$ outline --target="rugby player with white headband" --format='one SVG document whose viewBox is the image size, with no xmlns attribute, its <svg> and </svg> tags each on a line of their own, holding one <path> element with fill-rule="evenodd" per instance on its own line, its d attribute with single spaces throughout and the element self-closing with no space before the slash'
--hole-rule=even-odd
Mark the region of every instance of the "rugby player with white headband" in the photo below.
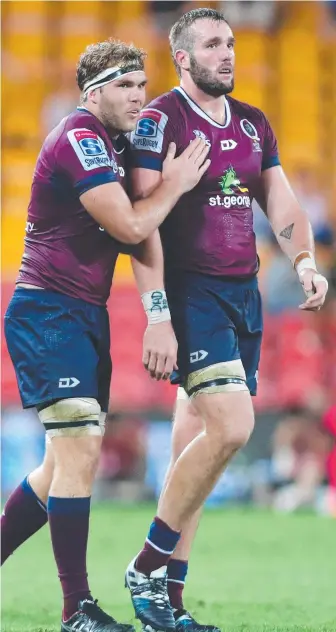
<svg viewBox="0 0 336 632">
<path fill-rule="evenodd" d="M 196 139 L 175 159 L 175 144 L 171 143 L 163 169 L 163 182 L 146 198 L 131 203 L 126 191 L 129 150 L 129 141 L 124 134 L 134 129 L 145 101 L 144 51 L 113 39 L 89 46 L 80 58 L 77 69 L 77 82 L 81 93 L 80 106 L 60 122 L 45 140 L 37 160 L 28 212 L 27 232 L 23 257 L 16 288 L 5 317 L 5 332 L 8 348 L 16 371 L 23 408 L 35 407 L 46 431 L 46 452 L 42 465 L 31 473 L 14 491 L 7 501 L 1 521 L 2 563 L 25 541 L 48 522 L 64 600 L 61 627 L 62 632 L 133 632 L 133 626 L 118 623 L 101 609 L 91 595 L 86 568 L 91 492 L 99 458 L 106 414 L 108 410 L 111 374 L 109 319 L 106 304 L 110 291 L 117 256 L 124 248 L 123 244 L 137 244 L 149 236 L 163 221 L 182 195 L 196 185 L 209 166 L 208 148 L 202 139 Z M 158 296 L 155 292 L 149 309 L 158 305 Z M 155 146 L 155 132 L 150 140 Z"/>
</svg>

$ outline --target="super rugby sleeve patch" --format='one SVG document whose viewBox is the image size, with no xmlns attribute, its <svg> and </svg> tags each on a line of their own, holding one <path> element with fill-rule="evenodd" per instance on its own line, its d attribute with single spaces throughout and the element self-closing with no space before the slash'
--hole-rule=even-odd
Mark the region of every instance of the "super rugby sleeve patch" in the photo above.
<svg viewBox="0 0 336 632">
<path fill-rule="evenodd" d="M 68 131 L 67 133 L 67 137 L 81 165 L 85 171 L 90 171 L 104 167 L 111 167 L 111 162 L 104 143 L 97 133 L 85 128 L 79 128 Z"/>
<path fill-rule="evenodd" d="M 144 150 L 160 154 L 162 152 L 164 141 L 164 132 L 168 121 L 168 117 L 165 113 L 153 108 L 143 110 L 137 123 L 136 130 L 132 133 L 130 138 L 132 149 L 137 150 Z"/>
</svg>

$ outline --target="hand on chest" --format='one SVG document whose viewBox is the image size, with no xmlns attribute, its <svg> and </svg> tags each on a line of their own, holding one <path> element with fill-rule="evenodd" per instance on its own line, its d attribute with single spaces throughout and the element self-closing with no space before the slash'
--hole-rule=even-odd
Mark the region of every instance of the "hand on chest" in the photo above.
<svg viewBox="0 0 336 632">
<path fill-rule="evenodd" d="M 262 152 L 261 139 L 255 127 L 244 118 L 239 125 L 230 125 L 226 128 L 217 128 L 207 124 L 201 124 L 193 128 L 186 129 L 182 150 L 197 136 L 203 138 L 210 147 L 208 156 L 211 161 L 210 167 L 202 179 L 199 186 L 211 189 L 213 193 L 221 189 L 223 193 L 232 194 L 247 191 L 247 187 L 253 185 L 260 176 L 262 161 Z"/>
</svg>

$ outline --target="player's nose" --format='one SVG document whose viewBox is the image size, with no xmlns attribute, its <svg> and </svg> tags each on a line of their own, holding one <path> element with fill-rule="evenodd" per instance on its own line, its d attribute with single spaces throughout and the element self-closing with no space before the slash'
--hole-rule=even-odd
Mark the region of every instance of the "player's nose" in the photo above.
<svg viewBox="0 0 336 632">
<path fill-rule="evenodd" d="M 135 92 L 130 94 L 129 97 L 130 102 L 134 104 L 135 103 L 142 103 L 143 99 L 144 101 L 144 96 L 143 91 L 138 90 Z"/>
</svg>

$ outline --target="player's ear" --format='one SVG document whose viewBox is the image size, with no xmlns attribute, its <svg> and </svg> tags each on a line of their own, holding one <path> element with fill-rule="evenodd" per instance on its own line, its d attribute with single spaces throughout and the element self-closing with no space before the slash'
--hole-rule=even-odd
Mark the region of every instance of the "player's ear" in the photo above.
<svg viewBox="0 0 336 632">
<path fill-rule="evenodd" d="M 98 104 L 98 97 L 100 93 L 100 88 L 93 90 L 88 93 L 88 99 L 91 103 L 96 104 Z"/>
<path fill-rule="evenodd" d="M 177 63 L 180 67 L 181 69 L 188 70 L 190 69 L 190 57 L 188 52 L 184 50 L 177 50 L 175 54 L 175 59 Z"/>
</svg>

